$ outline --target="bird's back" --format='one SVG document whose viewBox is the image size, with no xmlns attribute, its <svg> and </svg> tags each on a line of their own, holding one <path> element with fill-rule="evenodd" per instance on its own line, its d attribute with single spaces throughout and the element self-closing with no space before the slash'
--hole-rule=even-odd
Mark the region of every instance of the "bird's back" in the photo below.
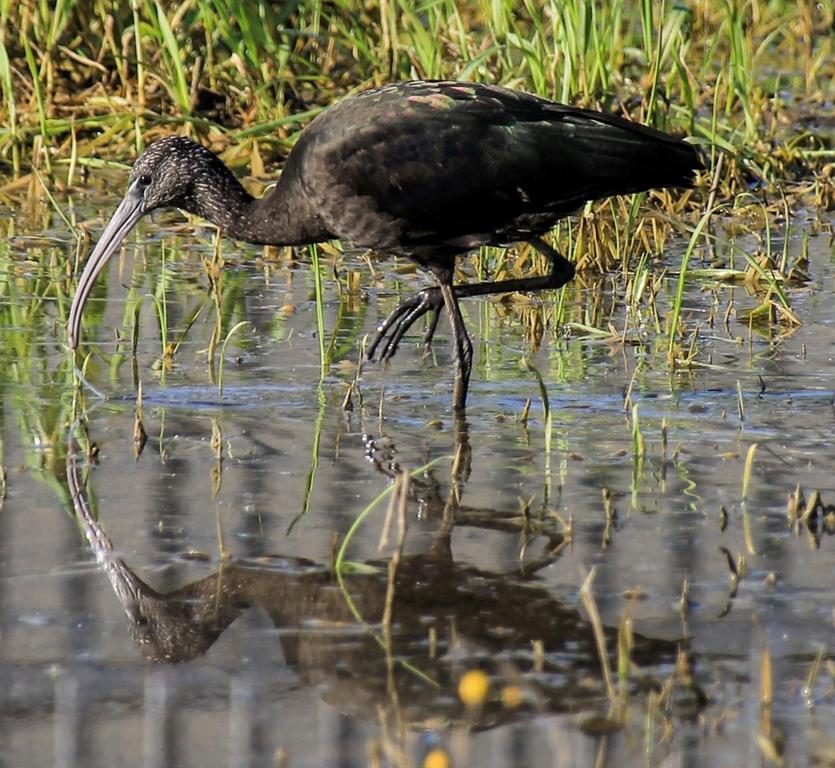
<svg viewBox="0 0 835 768">
<path fill-rule="evenodd" d="M 694 171 L 702 167 L 697 151 L 688 143 L 619 117 L 557 104 L 531 95 L 499 87 L 467 83 L 418 81 L 385 86 L 341 101 L 310 124 L 289 158 L 284 175 L 297 179 L 333 234 L 364 246 L 416 256 L 429 251 L 456 253 L 485 244 L 502 244 L 529 238 L 548 230 L 558 218 L 577 209 L 587 200 L 659 187 L 691 186 Z"/>
</svg>

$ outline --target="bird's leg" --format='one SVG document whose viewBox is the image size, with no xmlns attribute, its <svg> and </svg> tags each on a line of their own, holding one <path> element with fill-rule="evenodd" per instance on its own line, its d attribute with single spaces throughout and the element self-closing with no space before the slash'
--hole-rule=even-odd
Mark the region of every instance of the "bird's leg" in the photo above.
<svg viewBox="0 0 835 768">
<path fill-rule="evenodd" d="M 399 304 L 395 308 L 378 328 L 375 336 L 367 352 L 368 359 L 372 361 L 380 343 L 384 341 L 390 330 L 394 329 L 387 341 L 383 345 L 381 353 L 381 359 L 386 360 L 393 356 L 403 336 L 412 324 L 421 316 L 431 309 L 437 311 L 444 304 L 437 287 L 420 291 Z"/>
<path fill-rule="evenodd" d="M 432 287 L 420 291 L 399 304 L 395 308 L 378 328 L 374 339 L 368 349 L 367 355 L 369 360 L 373 360 L 378 346 L 383 343 L 380 355 L 381 360 L 387 360 L 393 357 L 404 335 L 414 323 L 418 319 L 429 311 L 433 311 L 433 319 L 425 340 L 427 348 L 437 325 L 438 317 L 441 309 L 444 305 L 443 298 L 438 287 Z M 389 340 L 384 341 L 387 335 Z"/>
<path fill-rule="evenodd" d="M 539 252 L 549 258 L 550 268 L 547 275 L 498 281 L 485 281 L 473 284 L 460 284 L 454 286 L 456 298 L 520 291 L 535 291 L 560 288 L 571 280 L 575 273 L 574 265 L 541 239 L 529 241 Z M 428 354 L 429 348 L 437 326 L 441 306 L 441 302 L 432 296 L 427 296 L 425 301 L 429 305 L 420 313 L 423 314 L 431 309 L 434 313 L 424 337 L 424 354 Z M 420 316 L 411 319 L 410 325 Z M 427 294 L 434 289 L 428 289 Z M 405 331 L 400 333 L 401 338 Z"/>
<path fill-rule="evenodd" d="M 431 297 L 434 293 L 440 296 L 435 288 L 417 293 L 410 301 L 404 302 L 396 308 L 392 315 L 397 313 L 398 317 L 396 326 L 379 353 L 382 360 L 387 360 L 394 356 L 404 335 L 417 319 L 430 310 L 437 316 L 443 304 L 438 302 L 433 303 Z M 382 327 L 374 341 L 374 347 L 379 341 L 381 337 L 386 334 Z M 390 325 L 391 314 L 385 324 Z"/>
<path fill-rule="evenodd" d="M 437 304 L 432 307 L 433 313 L 429 323 L 429 325 L 425 332 L 424 339 L 424 356 L 428 356 L 430 354 L 431 346 L 431 342 L 434 336 L 438 323 L 442 306 L 441 304 Z"/>
<path fill-rule="evenodd" d="M 453 408 L 457 411 L 464 411 L 472 364 L 473 348 L 462 317 L 455 289 L 451 282 L 452 276 L 450 272 L 438 270 L 439 286 L 451 325 L 455 347 L 456 367 L 456 372 L 453 393 Z"/>
<path fill-rule="evenodd" d="M 551 289 L 558 289 L 570 281 L 575 276 L 575 267 L 552 247 L 539 238 L 530 240 L 530 244 L 550 260 L 550 271 L 545 275 L 511 279 L 496 282 L 490 281 L 455 286 L 455 293 L 458 298 L 521 291 L 537 291 Z"/>
<path fill-rule="evenodd" d="M 378 328 L 377 333 L 368 351 L 368 358 L 372 360 L 378 346 L 390 335 L 383 345 L 380 356 L 384 361 L 393 357 L 403 337 L 416 320 L 428 312 L 433 313 L 424 337 L 424 348 L 427 353 L 435 332 L 441 309 L 445 303 L 439 286 L 422 290 L 399 304 Z M 572 279 L 575 273 L 574 265 L 559 254 L 556 250 L 540 239 L 530 240 L 532 246 L 549 259 L 551 267 L 546 275 L 512 279 L 497 282 L 487 281 L 471 284 L 460 284 L 452 287 L 457 298 L 521 291 L 536 291 L 560 288 Z"/>
<path fill-rule="evenodd" d="M 453 410 L 453 431 L 455 450 L 455 457 L 453 461 L 451 476 L 456 496 L 459 501 L 465 484 L 471 475 L 472 449 L 469 437 L 469 428 L 465 410 Z"/>
</svg>

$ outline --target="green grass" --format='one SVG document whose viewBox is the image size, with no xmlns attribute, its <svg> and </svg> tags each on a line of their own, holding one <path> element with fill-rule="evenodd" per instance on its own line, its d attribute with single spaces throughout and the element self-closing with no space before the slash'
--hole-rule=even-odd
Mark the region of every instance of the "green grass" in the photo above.
<svg viewBox="0 0 835 768">
<path fill-rule="evenodd" d="M 520 3 L 476 2 L 463 7 L 449 0 L 358 5 L 342 0 L 326 4 L 288 1 L 279 8 L 266 2 L 203 0 L 186 6 L 161 1 L 131 6 L 109 0 L 90 6 L 66 0 L 36 4 L 19 3 L 4 12 L 0 75 L 4 93 L 0 157 L 12 157 L 22 146 L 24 167 L 38 135 L 61 158 L 67 150 L 68 112 L 119 126 L 120 141 L 109 152 L 126 159 L 143 144 L 142 133 L 150 128 L 186 126 L 202 134 L 213 129 L 199 114 L 201 88 L 216 90 L 228 102 L 229 124 L 213 127 L 231 144 L 242 129 L 329 103 L 345 91 L 388 80 L 418 77 L 454 77 L 506 83 L 564 101 L 626 109 L 637 118 L 687 131 L 762 162 L 767 148 L 752 146 L 753 139 L 767 139 L 776 122 L 761 120 L 762 108 L 786 110 L 781 93 L 827 93 L 832 79 L 832 37 L 822 34 L 833 17 L 833 4 L 773 2 L 755 5 L 734 0 L 691 8 L 682 4 L 619 0 L 604 5 L 577 0 Z M 82 150 L 100 125 L 82 130 Z M 282 155 L 288 135 L 279 137 L 275 152 Z M 798 64 L 794 70 L 780 66 L 787 55 Z M 91 104 L 90 95 L 110 97 Z M 808 34 L 805 47 L 797 38 Z"/>
</svg>

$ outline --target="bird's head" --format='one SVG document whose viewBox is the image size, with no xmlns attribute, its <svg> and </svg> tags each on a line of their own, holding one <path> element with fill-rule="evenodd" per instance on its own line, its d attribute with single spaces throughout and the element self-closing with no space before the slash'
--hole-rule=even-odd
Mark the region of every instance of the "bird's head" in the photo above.
<svg viewBox="0 0 835 768">
<path fill-rule="evenodd" d="M 194 213 L 206 215 L 198 204 L 200 186 L 208 179 L 227 176 L 229 172 L 211 151 L 191 140 L 183 137 L 169 137 L 151 144 L 136 161 L 130 174 L 127 192 L 108 223 L 90 255 L 78 283 L 69 314 L 68 335 L 71 349 L 78 345 L 82 312 L 96 279 L 129 232 L 144 215 L 158 208 L 175 207 Z"/>
<path fill-rule="evenodd" d="M 205 147 L 188 138 L 176 136 L 160 140 L 150 145 L 136 161 L 131 171 L 126 199 L 132 198 L 141 208 L 141 216 L 157 208 L 176 207 L 194 213 L 201 213 L 196 204 L 196 191 L 208 181 L 217 184 L 228 176 L 228 171 L 218 157 Z"/>
</svg>

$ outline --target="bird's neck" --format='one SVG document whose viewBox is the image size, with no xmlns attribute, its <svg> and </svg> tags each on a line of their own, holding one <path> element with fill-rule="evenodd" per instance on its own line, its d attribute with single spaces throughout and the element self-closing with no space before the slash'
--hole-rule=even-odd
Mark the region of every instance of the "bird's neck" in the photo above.
<svg viewBox="0 0 835 768">
<path fill-rule="evenodd" d="M 329 238 L 328 232 L 319 219 L 297 180 L 289 175 L 281 177 L 272 192 L 258 199 L 249 194 L 231 172 L 224 168 L 225 173 L 221 179 L 214 177 L 211 182 L 201 186 L 199 180 L 195 182 L 196 191 L 192 202 L 186 209 L 219 226 L 227 236 L 254 244 L 281 245 L 296 245 L 313 243 Z"/>
</svg>

